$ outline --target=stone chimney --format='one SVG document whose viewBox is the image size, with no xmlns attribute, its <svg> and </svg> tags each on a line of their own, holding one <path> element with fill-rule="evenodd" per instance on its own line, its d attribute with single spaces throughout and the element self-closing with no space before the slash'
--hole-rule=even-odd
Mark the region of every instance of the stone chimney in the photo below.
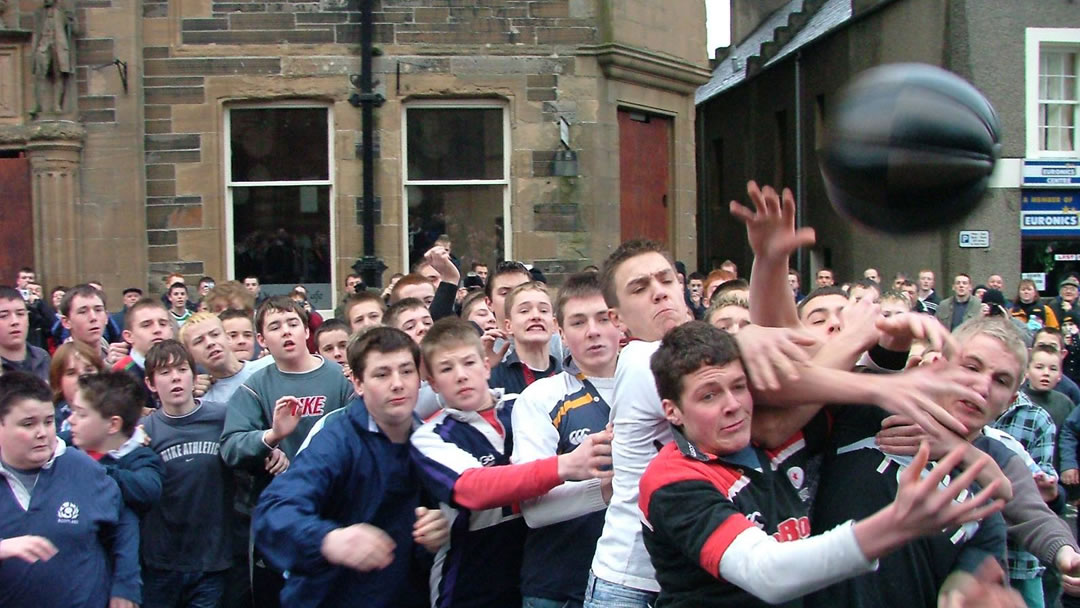
<svg viewBox="0 0 1080 608">
<path fill-rule="evenodd" d="M 731 34 L 730 40 L 732 45 L 741 44 L 747 36 L 751 33 L 770 15 L 791 0 L 731 0 L 730 22 Z"/>
</svg>

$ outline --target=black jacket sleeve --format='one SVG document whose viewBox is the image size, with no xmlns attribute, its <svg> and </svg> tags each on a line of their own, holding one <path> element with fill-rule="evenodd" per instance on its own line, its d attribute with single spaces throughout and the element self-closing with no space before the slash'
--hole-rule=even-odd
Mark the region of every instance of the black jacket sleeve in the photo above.
<svg viewBox="0 0 1080 608">
<path fill-rule="evenodd" d="M 429 309 L 433 322 L 448 316 L 454 315 L 454 306 L 457 290 L 457 286 L 449 282 L 441 281 L 438 286 L 433 300 Z"/>
</svg>

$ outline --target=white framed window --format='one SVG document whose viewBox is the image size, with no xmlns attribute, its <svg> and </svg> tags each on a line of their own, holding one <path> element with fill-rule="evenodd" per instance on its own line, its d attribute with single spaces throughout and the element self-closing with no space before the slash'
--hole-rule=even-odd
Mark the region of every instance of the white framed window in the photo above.
<svg viewBox="0 0 1080 608">
<path fill-rule="evenodd" d="M 1027 28 L 1025 44 L 1026 100 L 1026 145 L 1028 158 L 1080 158 L 1080 71 L 1080 28 Z"/>
<path fill-rule="evenodd" d="M 464 276 L 474 261 L 491 265 L 511 257 L 510 128 L 506 104 L 496 100 L 420 100 L 407 103 L 402 114 L 403 201 L 402 248 L 408 271 L 443 233 L 448 235 Z"/>
<path fill-rule="evenodd" d="M 336 259 L 334 205 L 333 113 L 329 104 L 288 102 L 253 105 L 230 105 L 225 108 L 224 160 L 226 181 L 226 201 L 225 208 L 227 276 L 239 280 L 252 275 L 258 277 L 267 295 L 287 294 L 297 284 L 306 285 L 311 303 L 315 308 L 333 308 L 334 263 Z"/>
</svg>

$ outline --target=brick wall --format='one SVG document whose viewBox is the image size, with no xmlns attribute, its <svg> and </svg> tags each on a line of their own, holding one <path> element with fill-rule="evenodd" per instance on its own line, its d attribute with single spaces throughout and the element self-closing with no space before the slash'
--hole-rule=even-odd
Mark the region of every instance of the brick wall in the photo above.
<svg viewBox="0 0 1080 608">
<path fill-rule="evenodd" d="M 408 45 L 471 46 L 490 44 L 499 45 L 558 45 L 590 43 L 596 39 L 597 31 L 591 19 L 572 17 L 568 0 L 432 0 L 422 3 L 411 0 L 383 0 L 374 4 L 375 43 L 385 45 Z M 233 45 L 290 43 L 299 44 L 354 44 L 360 41 L 360 14 L 356 0 L 341 3 L 325 0 L 321 2 L 270 2 L 227 0 L 213 0 L 209 16 L 183 19 L 180 30 L 183 44 L 214 44 Z M 144 6 L 144 17 L 162 17 L 166 15 L 166 3 L 148 1 Z"/>
<path fill-rule="evenodd" d="M 225 263 L 209 251 L 200 255 L 184 243 L 221 226 L 218 202 L 207 201 L 201 194 L 185 190 L 184 174 L 213 172 L 209 164 L 222 162 L 206 148 L 220 146 L 221 133 L 213 132 L 212 116 L 218 111 L 207 82 L 244 81 L 303 83 L 309 92 L 315 79 L 333 78 L 334 86 L 347 88 L 346 75 L 359 71 L 360 12 L 357 0 L 288 1 L 210 0 L 206 14 L 184 13 L 177 23 L 167 1 L 145 0 L 141 6 L 146 31 L 162 31 L 165 23 L 179 38 L 179 47 L 171 39 L 149 36 L 143 49 L 142 83 L 144 100 L 146 212 L 150 285 L 157 286 L 157 277 L 176 270 L 191 275 L 224 272 Z M 375 65 L 391 98 L 399 64 L 405 81 L 411 75 L 477 78 L 511 75 L 525 102 L 537 106 L 537 117 L 557 134 L 556 117 L 574 111 L 573 102 L 559 102 L 558 74 L 574 73 L 573 47 L 597 41 L 596 15 L 575 11 L 568 0 L 380 0 L 374 3 L 375 41 L 384 54 Z M 174 115 L 205 105 L 208 125 L 198 134 L 174 126 Z M 550 176 L 550 146 L 544 147 L 522 177 Z M 339 231 L 339 263 L 356 252 L 355 235 Z M 359 184 L 342 178 L 336 188 L 340 196 L 359 191 Z M 399 205 L 400 197 L 384 188 L 379 192 L 386 205 Z M 85 110 L 106 118 L 105 101 L 87 100 L 99 105 Z M 337 164 L 358 162 L 339 154 Z M 275 86 L 273 97 L 291 85 Z M 401 95 L 409 94 L 408 86 L 402 85 Z"/>
</svg>

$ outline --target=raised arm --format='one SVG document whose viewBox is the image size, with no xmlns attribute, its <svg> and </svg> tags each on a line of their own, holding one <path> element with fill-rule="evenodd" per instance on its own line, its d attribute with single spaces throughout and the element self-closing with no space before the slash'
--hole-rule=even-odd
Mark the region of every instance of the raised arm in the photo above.
<svg viewBox="0 0 1080 608">
<path fill-rule="evenodd" d="M 752 179 L 747 185 L 747 192 L 755 208 L 752 210 L 735 201 L 730 202 L 730 213 L 746 224 L 748 239 L 754 254 L 750 285 L 751 321 L 757 325 L 796 328 L 799 322 L 793 295 L 787 283 L 789 255 L 798 248 L 812 245 L 815 241 L 815 234 L 812 228 L 795 229 L 795 201 L 791 191 L 785 188 L 780 196 L 770 185 L 760 189 Z"/>
</svg>

